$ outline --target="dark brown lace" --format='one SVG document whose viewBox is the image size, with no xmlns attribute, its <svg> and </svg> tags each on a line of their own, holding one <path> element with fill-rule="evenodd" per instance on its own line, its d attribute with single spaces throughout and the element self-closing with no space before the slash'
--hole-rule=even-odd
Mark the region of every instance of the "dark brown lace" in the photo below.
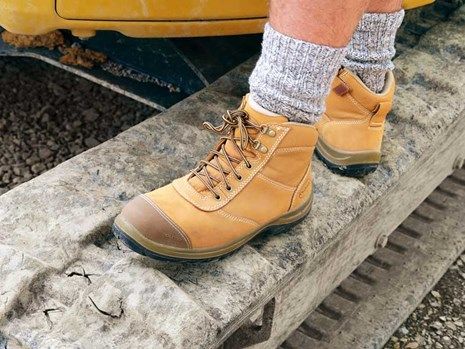
<svg viewBox="0 0 465 349">
<path fill-rule="evenodd" d="M 240 110 L 233 111 L 228 111 L 222 117 L 224 123 L 219 126 L 214 126 L 208 122 L 204 122 L 203 126 L 207 129 L 215 133 L 223 135 L 220 139 L 220 143 L 217 149 L 211 150 L 207 159 L 201 160 L 196 168 L 190 172 L 192 175 L 198 178 L 215 197 L 217 199 L 221 198 L 215 189 L 215 181 L 218 182 L 218 180 L 213 179 L 207 169 L 209 166 L 220 173 L 225 186 L 228 191 L 232 189 L 226 177 L 232 172 L 239 181 L 243 179 L 235 168 L 234 164 L 238 164 L 244 161 L 247 168 L 251 168 L 251 165 L 245 156 L 244 151 L 250 142 L 253 146 L 258 142 L 250 138 L 249 129 L 261 131 L 262 127 L 250 120 L 247 112 Z M 226 152 L 225 145 L 228 140 L 235 147 L 241 158 L 237 158 L 232 156 Z M 223 168 L 219 159 L 221 158 L 225 160 L 227 168 Z M 239 130 L 237 137 L 235 134 L 235 129 Z"/>
</svg>

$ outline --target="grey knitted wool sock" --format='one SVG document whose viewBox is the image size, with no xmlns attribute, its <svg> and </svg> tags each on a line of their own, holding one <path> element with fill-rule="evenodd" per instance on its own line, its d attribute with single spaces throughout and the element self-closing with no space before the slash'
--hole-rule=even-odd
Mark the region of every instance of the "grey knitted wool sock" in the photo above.
<svg viewBox="0 0 465 349">
<path fill-rule="evenodd" d="M 256 66 L 249 79 L 251 95 L 254 101 L 267 110 L 287 117 L 292 121 L 312 124 L 318 121 L 324 110 L 324 103 L 333 79 L 341 65 L 346 52 L 346 48 L 334 48 L 303 41 L 289 37 L 274 30 L 268 23 L 265 28 L 262 46 L 262 52 Z"/>
<path fill-rule="evenodd" d="M 368 88 L 377 93 L 381 92 L 384 88 L 386 72 L 395 69 L 392 60 L 395 54 L 395 39 L 397 31 L 401 24 L 404 17 L 404 10 L 392 13 L 365 13 L 358 26 L 348 47 L 347 55 L 342 64 L 347 68 L 358 75 Z"/>
</svg>

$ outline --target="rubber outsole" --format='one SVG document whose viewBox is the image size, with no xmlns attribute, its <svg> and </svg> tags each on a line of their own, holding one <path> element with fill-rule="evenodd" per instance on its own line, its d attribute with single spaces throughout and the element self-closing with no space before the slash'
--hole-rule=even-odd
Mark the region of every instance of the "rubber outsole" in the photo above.
<svg viewBox="0 0 465 349">
<path fill-rule="evenodd" d="M 208 262 L 222 259 L 233 254 L 247 243 L 247 241 L 236 249 L 223 255 L 214 257 L 213 258 L 191 259 L 167 256 L 156 253 L 146 248 L 134 240 L 115 224 L 113 224 L 112 231 L 116 238 L 123 242 L 123 244 L 133 251 L 139 254 L 156 260 L 167 261 L 186 262 L 190 263 L 201 262 Z M 302 222 L 308 214 L 307 214 L 295 221 L 287 224 L 281 225 L 271 226 L 265 229 L 254 237 L 255 238 L 261 235 L 274 235 L 286 232 L 296 225 Z"/>
<path fill-rule="evenodd" d="M 315 152 L 317 156 L 329 170 L 336 174 L 344 176 L 357 178 L 361 178 L 367 175 L 376 171 L 378 164 L 362 164 L 342 165 L 338 165 L 333 163 L 328 160 L 315 148 Z"/>
</svg>

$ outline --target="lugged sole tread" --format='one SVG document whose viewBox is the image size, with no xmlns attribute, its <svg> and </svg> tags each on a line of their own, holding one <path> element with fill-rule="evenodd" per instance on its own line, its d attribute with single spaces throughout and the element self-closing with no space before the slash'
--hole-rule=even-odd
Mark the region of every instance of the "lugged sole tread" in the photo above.
<svg viewBox="0 0 465 349">
<path fill-rule="evenodd" d="M 375 172 L 378 166 L 377 164 L 358 164 L 342 166 L 341 165 L 337 165 L 329 161 L 315 148 L 315 152 L 317 156 L 329 170 L 336 174 L 344 176 L 357 178 L 361 178 L 371 173 Z"/>
</svg>

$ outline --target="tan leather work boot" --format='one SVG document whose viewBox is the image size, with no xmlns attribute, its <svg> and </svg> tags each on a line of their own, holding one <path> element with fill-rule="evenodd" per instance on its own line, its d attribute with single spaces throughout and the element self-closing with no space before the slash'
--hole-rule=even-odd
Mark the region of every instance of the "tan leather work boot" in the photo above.
<svg viewBox="0 0 465 349">
<path fill-rule="evenodd" d="M 388 72 L 384 90 L 378 94 L 370 91 L 358 77 L 347 69 L 342 68 L 333 82 L 330 94 L 326 102 L 326 110 L 322 118 L 316 125 L 319 132 L 319 139 L 317 145 L 317 154 L 327 167 L 336 173 L 354 177 L 361 177 L 376 170 L 381 158 L 381 146 L 384 130 L 385 119 L 392 105 L 395 88 L 395 80 L 392 72 Z"/>
<path fill-rule="evenodd" d="M 166 186 L 138 197 L 129 202 L 114 222 L 114 233 L 136 252 L 150 257 L 181 260 L 195 260 L 215 258 L 232 252 L 259 234 L 266 232 L 281 232 L 302 220 L 310 211 L 312 200 L 312 183 L 311 162 L 318 135 L 315 126 L 289 122 L 285 116 L 266 116 L 254 110 L 248 105 L 246 95 L 239 110 L 227 112 L 223 117 L 223 124 L 217 128 L 206 122 L 206 128 L 222 135 L 218 143 L 205 159 L 190 173 Z"/>
</svg>

